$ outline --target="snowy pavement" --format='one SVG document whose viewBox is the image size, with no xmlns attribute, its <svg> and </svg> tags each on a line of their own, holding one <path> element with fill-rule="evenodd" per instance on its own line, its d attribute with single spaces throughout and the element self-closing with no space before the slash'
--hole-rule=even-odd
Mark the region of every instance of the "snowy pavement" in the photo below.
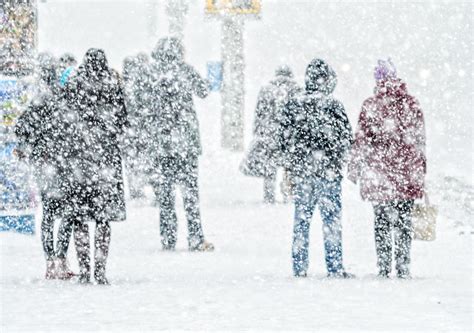
<svg viewBox="0 0 474 333">
<path fill-rule="evenodd" d="M 412 280 L 380 280 L 375 275 L 376 270 L 371 207 L 360 201 L 357 188 L 345 182 L 343 219 L 344 257 L 346 268 L 358 276 L 353 280 L 330 280 L 325 277 L 320 218 L 314 218 L 312 226 L 309 278 L 303 279 L 292 278 L 290 257 L 292 222 L 292 206 L 281 204 L 270 206 L 260 203 L 262 181 L 241 176 L 236 169 L 241 156 L 220 152 L 216 149 L 203 157 L 201 163 L 202 214 L 206 237 L 216 245 L 215 253 L 189 253 L 186 246 L 186 228 L 182 207 L 178 210 L 179 228 L 178 249 L 172 253 L 160 251 L 158 209 L 145 202 L 129 202 L 128 221 L 113 225 L 108 271 L 111 286 L 82 286 L 73 282 L 47 281 L 43 279 L 45 265 L 39 235 L 31 237 L 9 233 L 0 234 L 1 272 L 1 331 L 97 331 L 196 330 L 411 330 L 469 331 L 472 326 L 472 234 L 459 232 L 445 216 L 446 211 L 440 213 L 437 241 L 433 242 L 414 242 L 412 254 Z M 77 269 L 74 251 L 70 251 L 70 262 Z"/>
</svg>

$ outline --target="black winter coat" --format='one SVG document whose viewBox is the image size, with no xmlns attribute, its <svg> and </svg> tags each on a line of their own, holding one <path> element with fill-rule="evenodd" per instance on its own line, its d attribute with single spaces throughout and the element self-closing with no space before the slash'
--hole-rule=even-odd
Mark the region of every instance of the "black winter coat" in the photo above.
<svg viewBox="0 0 474 333">
<path fill-rule="evenodd" d="M 30 162 L 34 168 L 37 183 L 42 193 L 43 198 L 65 199 L 72 185 L 70 176 L 72 172 L 72 167 L 70 159 L 72 151 L 72 144 L 71 136 L 73 132 L 70 122 L 65 101 L 60 91 L 55 91 L 47 90 L 34 100 L 19 118 L 15 127 L 15 133 L 19 141 L 20 150 L 28 155 Z"/>
<path fill-rule="evenodd" d="M 294 94 L 286 108 L 279 136 L 282 153 L 286 167 L 290 172 L 294 181 L 311 176 L 321 177 L 330 180 L 340 180 L 342 176 L 342 170 L 353 139 L 351 127 L 342 103 L 331 96 L 336 84 L 335 74 L 330 67 L 318 60 L 318 71 L 314 72 L 313 61 L 308 68 L 306 75 L 306 91 L 300 90 Z"/>
<path fill-rule="evenodd" d="M 105 65 L 101 67 L 94 63 L 90 65 L 86 62 L 67 85 L 68 102 L 77 117 L 76 129 L 77 139 L 74 150 L 76 163 L 74 173 L 73 208 L 78 218 L 111 221 L 124 220 L 126 216 L 120 142 L 127 123 L 123 91 L 118 74 Z"/>
</svg>

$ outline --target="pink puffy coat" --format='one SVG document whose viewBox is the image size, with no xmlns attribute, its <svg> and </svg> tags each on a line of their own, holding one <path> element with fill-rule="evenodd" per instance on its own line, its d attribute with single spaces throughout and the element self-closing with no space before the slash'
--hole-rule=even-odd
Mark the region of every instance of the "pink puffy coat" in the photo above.
<svg viewBox="0 0 474 333">
<path fill-rule="evenodd" d="M 382 202 L 422 198 L 424 193 L 424 180 L 426 172 L 425 139 L 425 132 L 423 114 L 416 99 L 408 94 L 405 83 L 398 79 L 389 79 L 379 81 L 375 89 L 375 95 L 364 102 L 360 114 L 354 143 L 351 150 L 349 169 L 349 179 L 355 182 L 359 181 L 362 199 L 374 202 Z"/>
</svg>

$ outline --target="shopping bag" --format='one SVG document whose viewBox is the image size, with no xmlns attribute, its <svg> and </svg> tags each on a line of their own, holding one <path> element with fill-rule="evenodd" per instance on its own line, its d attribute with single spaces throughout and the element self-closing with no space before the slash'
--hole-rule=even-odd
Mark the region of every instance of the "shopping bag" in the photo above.
<svg viewBox="0 0 474 333">
<path fill-rule="evenodd" d="M 412 220 L 414 235 L 414 240 L 430 241 L 434 241 L 436 238 L 436 221 L 438 212 L 436 207 L 430 204 L 427 193 L 425 196 L 425 203 L 415 203 L 412 213 Z"/>
</svg>

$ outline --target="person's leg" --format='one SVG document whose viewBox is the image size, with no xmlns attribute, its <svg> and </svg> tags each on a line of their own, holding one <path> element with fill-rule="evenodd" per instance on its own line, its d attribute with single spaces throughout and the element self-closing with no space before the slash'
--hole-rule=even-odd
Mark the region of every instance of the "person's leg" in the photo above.
<svg viewBox="0 0 474 333">
<path fill-rule="evenodd" d="M 293 269 L 294 276 L 306 276 L 309 264 L 308 254 L 309 248 L 309 229 L 315 206 L 315 200 L 313 192 L 313 183 L 312 179 L 306 179 L 302 182 L 298 183 L 295 187 L 295 216 L 292 249 Z"/>
<path fill-rule="evenodd" d="M 111 237 L 111 228 L 109 222 L 101 221 L 96 221 L 95 238 L 94 242 L 95 248 L 95 253 L 94 257 L 95 261 L 94 278 L 98 284 L 109 284 L 105 276 L 106 269 L 106 265 L 109 249 Z"/>
<path fill-rule="evenodd" d="M 374 226 L 377 261 L 377 265 L 379 272 L 379 276 L 386 277 L 390 275 L 392 264 L 392 234 L 391 230 L 392 228 L 391 215 L 393 212 L 391 205 L 387 203 L 378 203 L 373 206 L 375 217 Z"/>
<path fill-rule="evenodd" d="M 185 209 L 188 227 L 188 243 L 189 249 L 193 250 L 198 248 L 201 243 L 204 242 L 204 237 L 202 227 L 199 203 L 199 197 L 198 180 L 196 174 L 188 174 L 187 180 L 183 184 L 183 193 L 184 209 Z"/>
<path fill-rule="evenodd" d="M 72 232 L 73 226 L 73 221 L 66 216 L 63 215 L 60 223 L 58 232 L 57 237 L 56 255 L 57 259 L 56 264 L 57 268 L 58 278 L 63 279 L 68 279 L 73 278 L 75 274 L 70 268 L 67 259 L 67 253 Z"/>
<path fill-rule="evenodd" d="M 206 241 L 204 237 L 201 218 L 199 197 L 198 178 L 198 159 L 196 156 L 192 156 L 182 162 L 184 166 L 180 172 L 179 181 L 182 185 L 183 192 L 182 190 L 184 205 L 188 226 L 188 246 L 191 251 L 210 251 L 214 250 L 214 245 Z"/>
<path fill-rule="evenodd" d="M 401 278 L 406 278 L 410 277 L 410 256 L 412 237 L 412 222 L 411 215 L 414 203 L 414 200 L 404 200 L 406 201 L 401 201 L 396 204 L 396 209 L 398 213 L 398 217 L 394 225 L 395 233 L 395 255 L 397 276 Z"/>
<path fill-rule="evenodd" d="M 285 170 L 283 170 L 283 177 L 280 186 L 281 192 L 283 197 L 283 201 L 284 203 L 288 203 L 291 199 L 291 194 L 292 190 L 291 187 L 291 183 L 289 173 L 289 171 Z"/>
<path fill-rule="evenodd" d="M 47 199 L 43 197 L 43 213 L 41 225 L 41 238 L 44 252 L 47 264 L 45 279 L 52 279 L 56 278 L 55 262 L 54 241 L 54 220 L 56 209 L 54 200 Z"/>
<path fill-rule="evenodd" d="M 79 221 L 74 221 L 74 237 L 79 266 L 80 271 L 79 276 L 79 283 L 90 283 L 90 251 L 89 230 L 88 226 L 85 222 Z"/>
<path fill-rule="evenodd" d="M 162 246 L 164 250 L 172 250 L 175 248 L 177 240 L 177 218 L 175 208 L 175 186 L 171 180 L 173 179 L 165 178 L 158 184 L 158 188 L 156 191 L 158 195 L 158 199 L 160 211 L 160 232 L 162 239 Z"/>
<path fill-rule="evenodd" d="M 264 177 L 264 202 L 267 203 L 271 204 L 275 203 L 275 196 L 276 176 L 276 171 Z"/>
<path fill-rule="evenodd" d="M 341 185 L 340 181 L 328 181 L 320 178 L 316 186 L 321 189 L 317 192 L 320 193 L 318 202 L 323 225 L 324 246 L 325 252 L 325 258 L 328 274 L 336 276 L 345 274 L 343 263 L 342 245 L 341 202 Z"/>
</svg>

